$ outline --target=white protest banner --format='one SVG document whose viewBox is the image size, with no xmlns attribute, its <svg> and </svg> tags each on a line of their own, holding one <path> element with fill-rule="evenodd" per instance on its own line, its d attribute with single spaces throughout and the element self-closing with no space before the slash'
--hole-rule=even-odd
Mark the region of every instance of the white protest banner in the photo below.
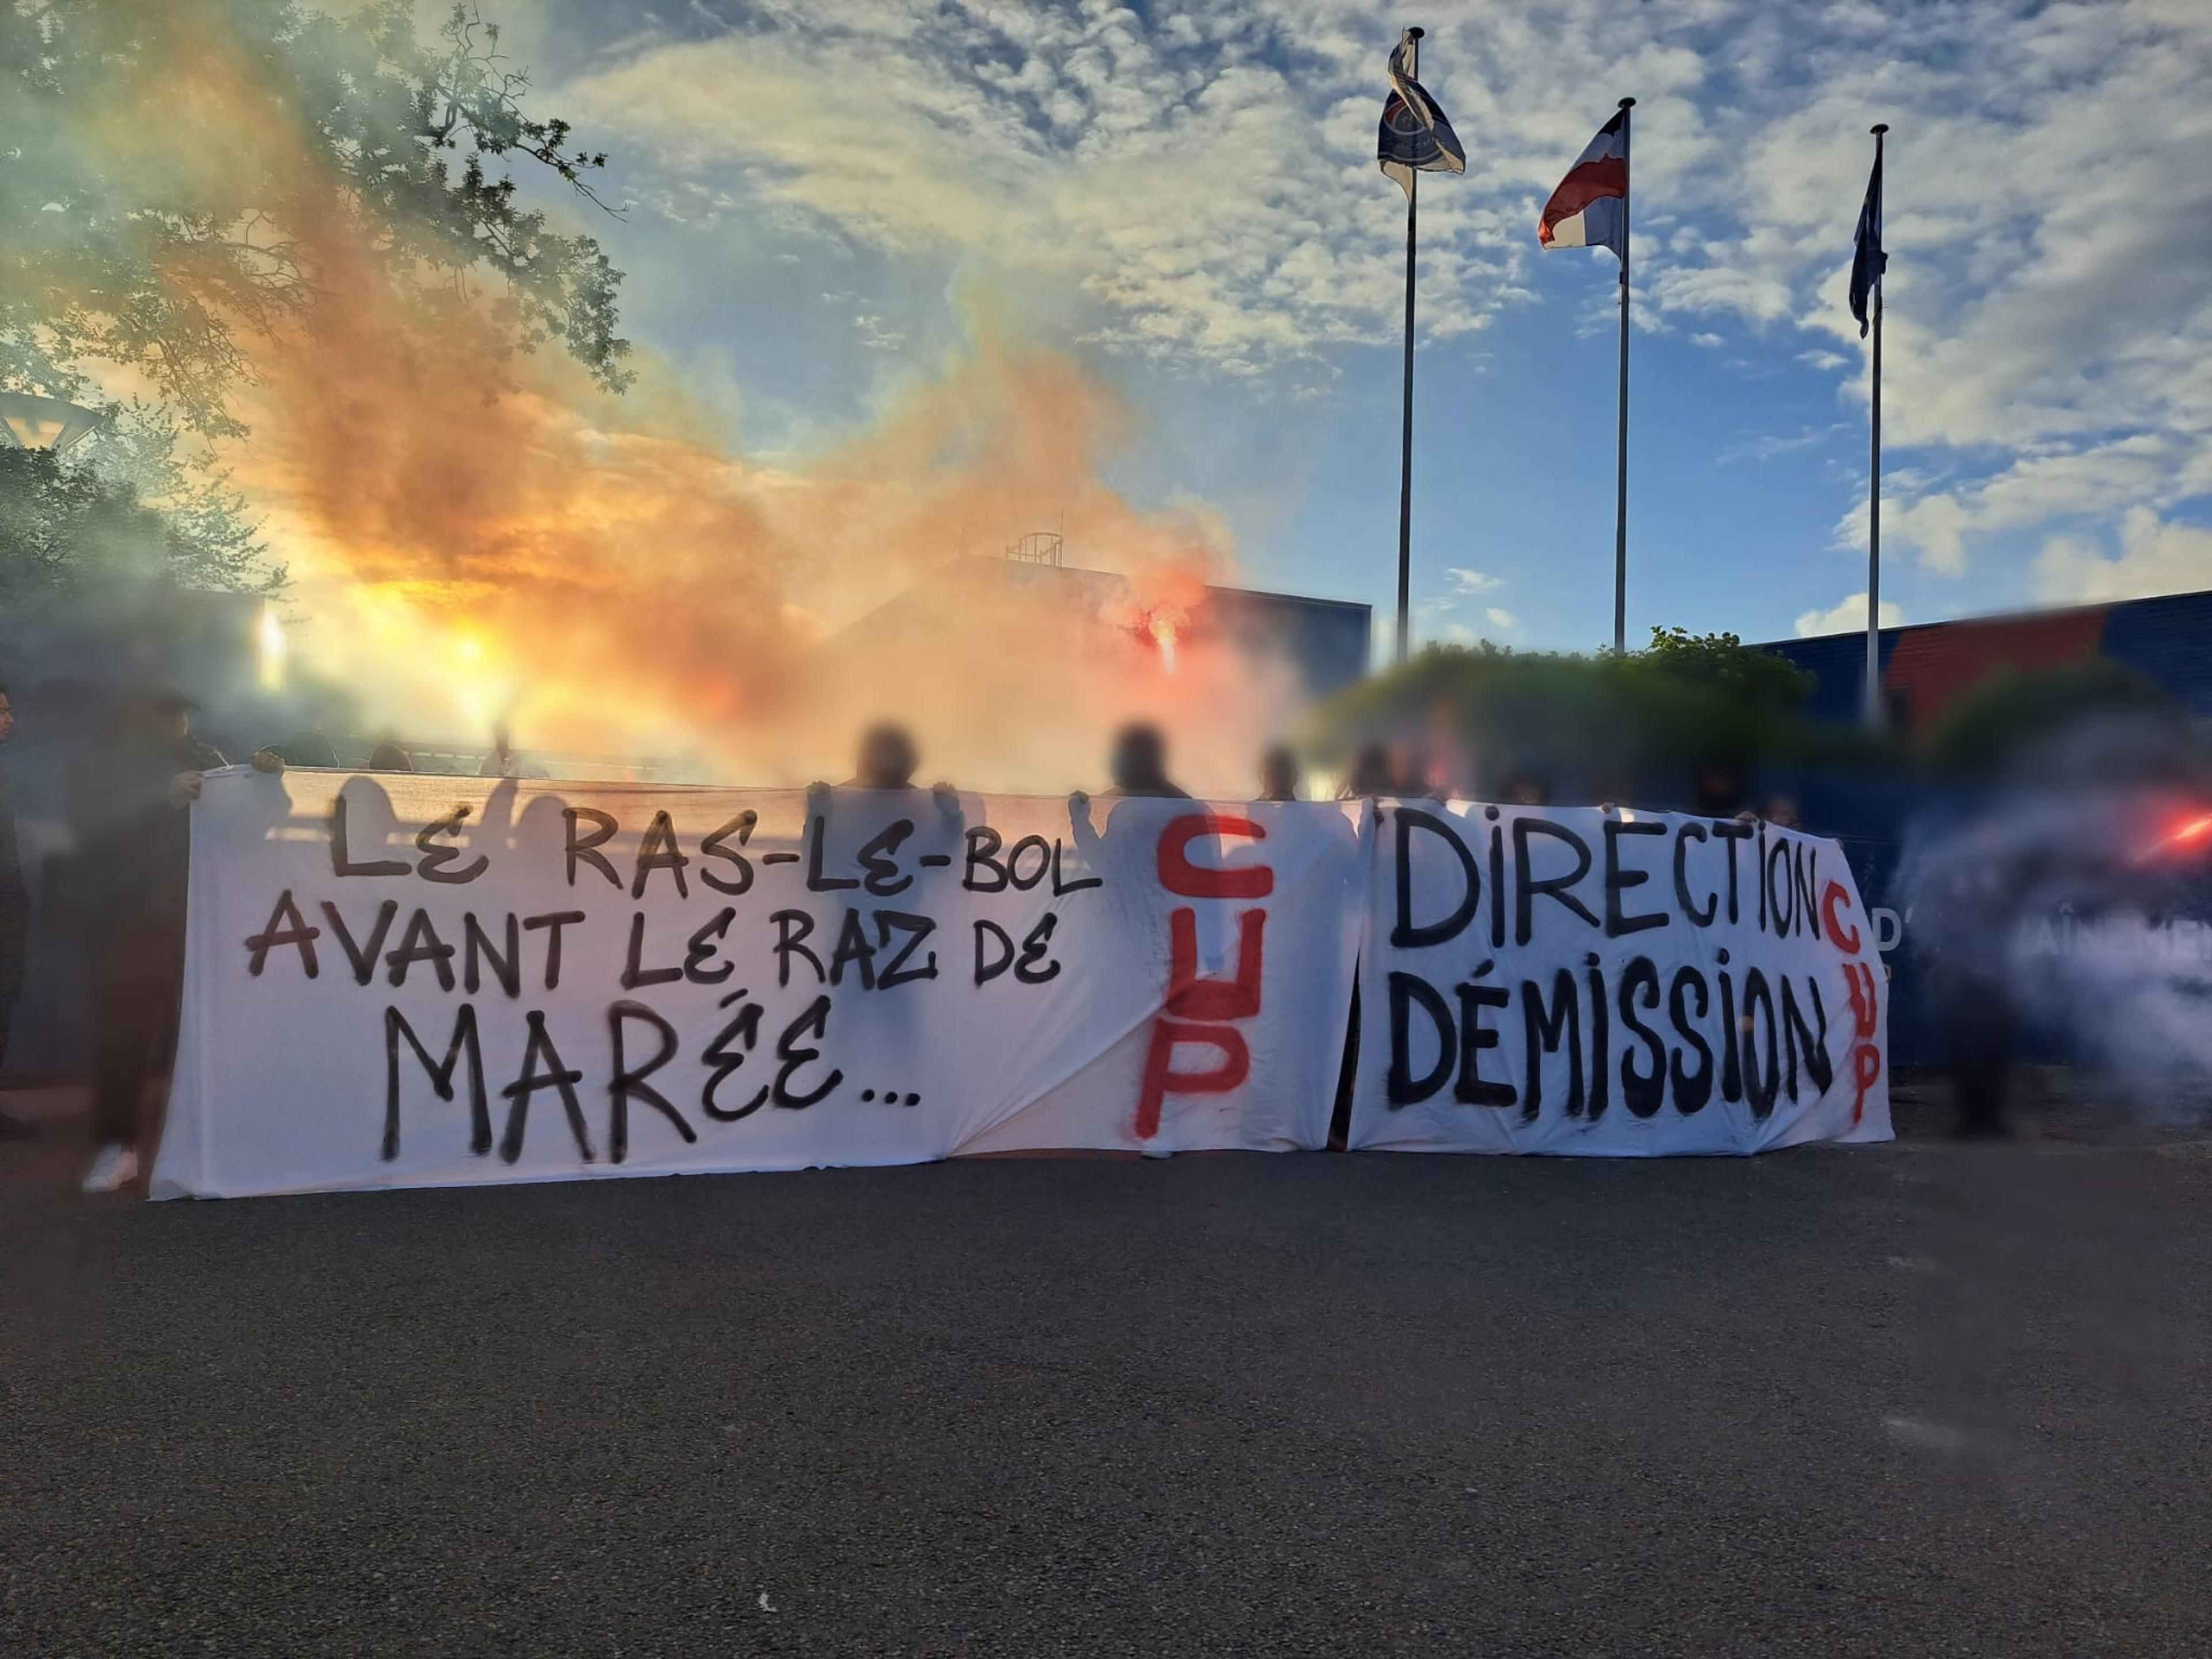
<svg viewBox="0 0 2212 1659">
<path fill-rule="evenodd" d="M 1345 1034 L 1366 866 L 1362 806 L 988 798 L 902 791 L 765 792 L 300 771 L 276 776 L 212 773 L 192 813 L 186 988 L 175 1085 L 153 1182 L 158 1197 L 902 1163 L 1021 1148 L 1293 1149 L 1324 1144 Z"/>
<path fill-rule="evenodd" d="M 1758 823 L 1636 811 L 1407 801 L 1379 806 L 1361 974 L 1361 1035 L 1350 1144 L 1353 1148 L 1630 1156 L 1749 1152 L 1815 1139 L 1889 1139 L 1884 978 L 1872 925 L 1836 843 Z"/>
</svg>

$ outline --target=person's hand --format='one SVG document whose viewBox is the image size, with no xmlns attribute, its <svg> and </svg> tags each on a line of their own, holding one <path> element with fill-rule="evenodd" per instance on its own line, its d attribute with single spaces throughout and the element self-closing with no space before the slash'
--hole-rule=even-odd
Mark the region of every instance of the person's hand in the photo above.
<svg viewBox="0 0 2212 1659">
<path fill-rule="evenodd" d="M 960 808 L 959 794 L 956 787 L 949 782 L 940 781 L 931 786 L 930 792 L 939 811 L 946 814 L 957 814 Z"/>
<path fill-rule="evenodd" d="M 167 799 L 173 808 L 181 811 L 200 798 L 203 782 L 203 774 L 196 769 L 174 774 L 167 786 Z"/>
<path fill-rule="evenodd" d="M 286 763 L 283 756 L 272 748 L 264 747 L 254 751 L 250 758 L 250 764 L 256 771 L 272 775 L 283 775 L 286 769 Z"/>
<path fill-rule="evenodd" d="M 1076 790 L 1070 793 L 1068 799 L 1071 808 L 1079 811 L 1087 812 L 1091 803 L 1091 799 L 1087 792 Z"/>
</svg>

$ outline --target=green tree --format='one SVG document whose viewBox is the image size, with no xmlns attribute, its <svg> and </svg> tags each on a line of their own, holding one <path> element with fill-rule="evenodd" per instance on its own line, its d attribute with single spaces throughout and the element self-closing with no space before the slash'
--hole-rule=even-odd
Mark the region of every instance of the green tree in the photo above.
<svg viewBox="0 0 2212 1659">
<path fill-rule="evenodd" d="M 1794 714 L 1803 703 L 1813 685 L 1813 677 L 1777 653 L 1744 645 L 1737 635 L 1725 632 L 1692 635 L 1682 628 L 1652 628 L 1650 646 L 1642 659 L 1646 665 L 1675 680 L 1705 687 L 1740 701 L 1742 705 L 1778 714 Z"/>
<path fill-rule="evenodd" d="M 2148 751 L 2172 755 L 2196 748 L 2187 709 L 2173 695 L 2136 670 L 2110 659 L 2093 658 L 2080 662 L 1996 673 L 1944 709 L 1922 736 L 1925 763 L 1936 772 L 1966 778 L 1990 778 L 2035 770 L 2063 754 L 2069 775 L 2078 775 L 2095 757 L 2080 752 L 2081 737 L 2107 751 L 2105 757 L 2115 765 L 2133 764 Z"/>
<path fill-rule="evenodd" d="M 17 616 L 35 615 L 71 599 L 162 586 L 275 594 L 285 582 L 283 568 L 268 563 L 252 529 L 225 499 L 220 485 L 187 484 L 167 511 L 149 506 L 137 486 L 93 466 L 42 450 L 0 449 L 0 608 Z M 137 459 L 155 477 L 162 478 L 176 464 L 157 447 Z"/>
<path fill-rule="evenodd" d="M 13 0 L 0 10 L 0 385 L 83 400 L 100 364 L 143 378 L 186 428 L 209 437 L 241 433 L 232 394 L 250 375 L 249 337 L 274 332 L 303 312 L 320 276 L 303 228 L 339 213 L 377 254 L 380 277 L 410 299 L 489 276 L 508 346 L 526 351 L 554 341 L 611 390 L 626 386 L 628 343 L 617 334 L 617 272 L 592 238 L 556 230 L 543 212 L 521 204 L 511 163 L 525 162 L 594 202 L 588 178 L 605 159 L 574 146 L 568 122 L 526 109 L 526 80 L 504 68 L 495 29 L 458 6 L 431 46 L 417 41 L 409 0 L 383 0 L 332 16 L 287 0 Z"/>
<path fill-rule="evenodd" d="M 1519 775 L 1539 775 L 1561 796 L 1663 803 L 1681 798 L 1703 770 L 1718 768 L 1741 772 L 1790 750 L 1802 738 L 1801 712 L 1811 680 L 1786 661 L 1744 645 L 1730 634 L 1696 635 L 1658 629 L 1647 652 L 1589 656 L 1510 651 L 1487 643 L 1474 647 L 1431 647 L 1405 664 L 1369 679 L 1322 711 L 1317 746 L 1323 757 L 1340 762 L 1360 741 L 1415 732 L 1457 752 L 1449 757 L 1476 788 L 1496 793 Z"/>
</svg>

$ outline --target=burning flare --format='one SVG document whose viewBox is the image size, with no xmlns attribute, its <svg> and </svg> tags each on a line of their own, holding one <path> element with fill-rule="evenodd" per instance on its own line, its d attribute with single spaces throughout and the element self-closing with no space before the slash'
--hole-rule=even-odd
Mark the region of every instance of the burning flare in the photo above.
<svg viewBox="0 0 2212 1659">
<path fill-rule="evenodd" d="M 973 787 L 1060 788 L 1095 775 L 1104 721 L 1206 711 L 1180 756 L 1213 744 L 1234 781 L 1281 713 L 1279 693 L 1220 650 L 1182 641 L 1180 624 L 1231 563 L 1226 527 L 1204 507 L 1139 508 L 1103 480 L 1099 464 L 1135 434 L 1121 398 L 1073 356 L 1005 339 L 988 293 L 967 295 L 969 348 L 932 376 L 913 376 L 872 425 L 793 465 L 769 465 L 732 452 L 717 420 L 693 405 L 666 366 L 641 359 L 635 391 L 617 399 L 556 350 L 512 356 L 492 296 L 409 270 L 374 207 L 334 173 L 308 123 L 216 0 L 161 0 L 174 51 L 116 64 L 106 118 L 83 120 L 67 135 L 117 177 L 187 182 L 189 199 L 233 204 L 238 179 L 255 180 L 256 235 L 276 239 L 302 273 L 295 311 L 241 326 L 249 436 L 219 455 L 296 580 L 290 673 L 343 682 L 371 722 L 422 742 L 474 738 L 509 716 L 525 747 L 698 758 L 700 770 L 755 781 L 842 775 L 854 731 L 889 712 L 911 723 L 936 763 L 956 768 L 955 735 L 970 746 Z M 822 641 L 949 563 L 1049 521 L 1085 565 L 1126 575 L 1139 629 L 1067 623 L 1068 583 L 1026 584 L 903 663 L 859 662 L 824 684 Z M 987 737 L 979 704 L 1030 727 L 1052 775 Z M 230 303 L 204 274 L 181 265 L 165 275 L 218 308 Z"/>
<path fill-rule="evenodd" d="M 2160 840 L 2153 843 L 2136 854 L 2135 861 L 2138 864 L 2148 863 L 2163 854 L 2196 847 L 2212 836 L 2212 813 L 2202 813 L 2185 819 Z"/>
</svg>

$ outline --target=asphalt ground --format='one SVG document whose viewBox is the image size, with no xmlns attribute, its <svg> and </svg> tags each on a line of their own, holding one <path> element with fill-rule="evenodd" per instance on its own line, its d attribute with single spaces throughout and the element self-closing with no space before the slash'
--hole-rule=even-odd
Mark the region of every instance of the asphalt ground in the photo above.
<svg viewBox="0 0 2212 1659">
<path fill-rule="evenodd" d="M 35 1184 L 0 1182 L 0 1651 L 10 1654 L 2190 1654 L 2212 1652 L 2206 1498 L 2212 1166 L 2203 1143 L 1954 1147 L 1936 1143 L 1647 1163 L 1372 1155 L 993 1161 L 895 1169 L 163 1205 L 65 1202 Z"/>
</svg>

